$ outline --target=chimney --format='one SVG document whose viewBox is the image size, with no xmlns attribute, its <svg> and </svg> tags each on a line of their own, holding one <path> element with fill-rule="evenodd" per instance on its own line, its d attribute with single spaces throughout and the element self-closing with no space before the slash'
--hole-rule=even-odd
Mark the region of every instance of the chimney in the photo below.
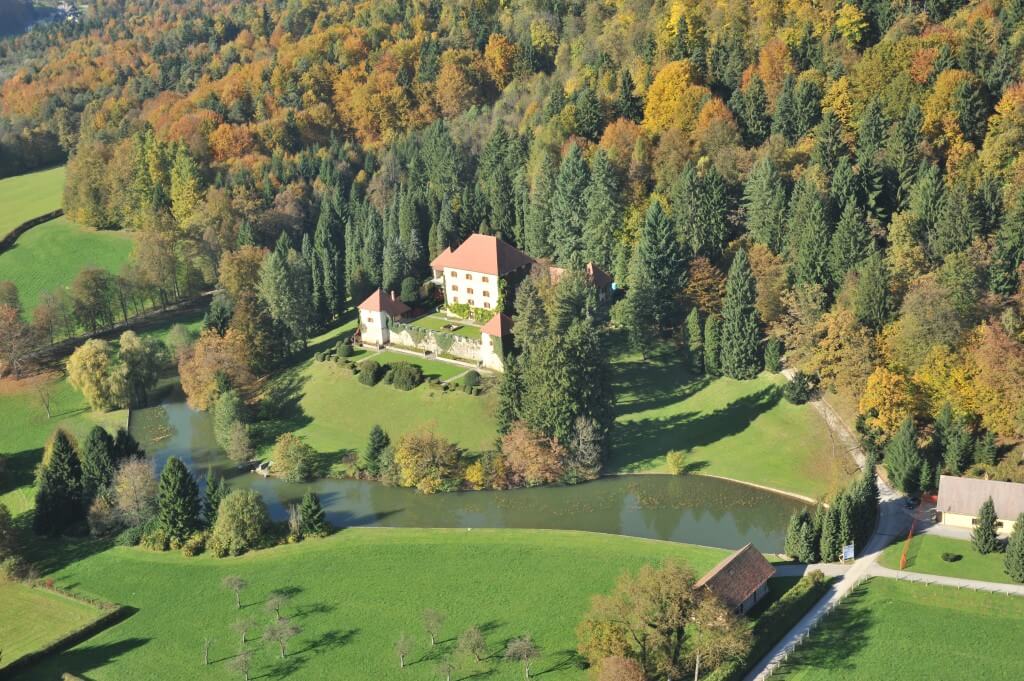
<svg viewBox="0 0 1024 681">
<path fill-rule="evenodd" d="M 391 292 L 390 290 L 390 296 L 392 301 L 396 301 L 397 299 L 396 293 L 392 290 Z"/>
</svg>

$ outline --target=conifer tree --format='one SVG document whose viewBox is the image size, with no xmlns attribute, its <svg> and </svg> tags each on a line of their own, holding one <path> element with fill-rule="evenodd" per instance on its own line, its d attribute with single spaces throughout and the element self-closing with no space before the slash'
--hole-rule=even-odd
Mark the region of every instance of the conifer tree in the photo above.
<svg viewBox="0 0 1024 681">
<path fill-rule="evenodd" d="M 616 112 L 619 117 L 634 121 L 640 121 L 643 117 L 643 105 L 642 98 L 635 94 L 635 84 L 628 68 L 623 68 L 620 73 L 616 104 Z"/>
<path fill-rule="evenodd" d="M 898 489 L 908 494 L 914 494 L 918 492 L 922 459 L 916 443 L 916 433 L 912 419 L 907 417 L 897 432 L 886 446 L 884 461 L 889 479 Z"/>
<path fill-rule="evenodd" d="M 657 200 L 651 199 L 640 234 L 631 268 L 631 286 L 641 290 L 637 297 L 645 299 L 644 304 L 650 306 L 656 328 L 666 329 L 677 324 L 680 320 L 679 301 L 686 277 L 684 257 L 675 233 Z"/>
<path fill-rule="evenodd" d="M 735 256 L 728 275 L 722 311 L 720 368 L 724 375 L 737 379 L 750 379 L 756 377 L 763 368 L 763 363 L 760 342 L 760 320 L 755 305 L 756 297 L 755 282 L 745 250 L 741 248 Z"/>
<path fill-rule="evenodd" d="M 361 452 L 357 462 L 358 467 L 362 470 L 368 473 L 371 477 L 377 475 L 379 471 L 379 465 L 382 453 L 391 444 L 389 436 L 386 433 L 379 425 L 374 425 L 371 430 L 366 448 Z"/>
<path fill-rule="evenodd" d="M 1020 268 L 1024 261 L 1024 193 L 1022 193 L 1006 216 L 995 236 L 995 246 L 989 271 L 991 289 L 996 293 L 1007 296 L 1014 294 L 1020 285 Z"/>
<path fill-rule="evenodd" d="M 761 145 L 771 132 L 771 122 L 768 97 L 762 79 L 755 73 L 744 89 L 735 91 L 733 97 L 730 101 L 730 107 L 738 116 L 742 125 L 744 140 L 750 147 L 757 147 Z"/>
<path fill-rule="evenodd" d="M 185 145 L 181 144 L 177 146 L 170 177 L 171 210 L 179 225 L 183 225 L 192 215 L 202 198 L 202 180 L 198 165 L 189 153 Z"/>
<path fill-rule="evenodd" d="M 829 255 L 829 264 L 832 280 L 838 285 L 842 283 L 847 273 L 863 260 L 870 253 L 871 235 L 865 217 L 855 202 L 849 201 L 844 208 L 831 241 Z"/>
<path fill-rule="evenodd" d="M 205 523 L 208 527 L 212 527 L 215 521 L 220 502 L 226 495 L 228 491 L 225 481 L 221 476 L 215 475 L 212 468 L 208 468 L 205 480 L 205 490 L 203 504 L 203 516 Z"/>
<path fill-rule="evenodd" d="M 1016 583 L 1024 583 L 1024 512 L 1018 515 L 1006 547 L 1006 553 L 1004 559 L 1004 569 L 1007 575 Z"/>
<path fill-rule="evenodd" d="M 527 208 L 525 230 L 525 249 L 531 255 L 537 258 L 552 256 L 552 237 L 550 233 L 555 192 L 558 174 L 557 160 L 550 154 L 544 154 L 532 189 L 529 195 L 529 203 Z"/>
<path fill-rule="evenodd" d="M 812 154 L 813 161 L 819 165 L 828 177 L 832 176 L 841 158 L 847 155 L 847 149 L 842 138 L 842 127 L 838 117 L 830 110 L 824 113 L 816 131 L 814 148 Z"/>
<path fill-rule="evenodd" d="M 879 100 L 877 98 L 870 101 L 862 114 L 859 124 L 857 148 L 858 176 L 861 187 L 861 195 L 868 214 L 881 222 L 887 215 L 887 208 L 885 204 L 886 195 L 884 183 L 884 175 L 881 156 L 887 126 Z"/>
<path fill-rule="evenodd" d="M 73 524 L 84 518 L 85 510 L 82 497 L 82 472 L 78 455 L 66 431 L 58 430 L 55 434 L 47 460 L 40 470 L 36 483 L 35 510 L 33 518 L 33 529 L 38 534 L 56 536 Z"/>
<path fill-rule="evenodd" d="M 303 537 L 320 536 L 326 536 L 329 530 L 325 517 L 325 512 L 321 505 L 318 495 L 310 490 L 305 493 L 299 506 L 299 529 Z"/>
<path fill-rule="evenodd" d="M 712 314 L 707 317 L 704 328 L 704 369 L 707 375 L 712 376 L 719 376 L 722 374 L 720 360 L 721 351 L 720 328 L 720 321 L 718 317 Z"/>
<path fill-rule="evenodd" d="M 909 194 L 908 203 L 915 222 L 914 236 L 925 246 L 929 235 L 935 233 L 940 211 L 943 204 L 944 186 L 939 168 L 933 162 L 924 166 L 919 172 Z"/>
<path fill-rule="evenodd" d="M 381 285 L 385 291 L 398 291 L 406 270 L 405 253 L 400 237 L 396 200 L 388 210 L 385 222 L 385 228 L 383 246 L 382 273 Z"/>
<path fill-rule="evenodd" d="M 945 472 L 951 475 L 959 475 L 971 462 L 970 458 L 973 450 L 972 434 L 962 419 L 957 418 L 953 421 L 952 426 L 945 435 L 944 440 L 943 460 Z"/>
<path fill-rule="evenodd" d="M 921 464 L 918 487 L 921 492 L 925 493 L 935 488 L 935 469 L 929 459 L 925 458 Z"/>
<path fill-rule="evenodd" d="M 770 372 L 775 373 L 779 373 L 782 368 L 782 355 L 784 351 L 784 347 L 782 339 L 777 336 L 770 336 L 765 343 L 764 357 L 765 369 Z"/>
<path fill-rule="evenodd" d="M 334 202 L 326 197 L 321 204 L 321 211 L 314 235 L 313 246 L 315 266 L 310 262 L 314 280 L 313 303 L 320 307 L 321 319 L 332 319 L 339 314 L 344 304 L 345 258 L 342 251 L 340 238 L 342 230 L 341 219 Z"/>
<path fill-rule="evenodd" d="M 580 149 L 576 144 L 571 144 L 560 166 L 551 205 L 550 221 L 551 227 L 551 242 L 556 260 L 561 266 L 582 267 L 582 243 L 583 227 L 586 220 L 586 191 L 589 181 L 589 171 Z"/>
<path fill-rule="evenodd" d="M 874 249 L 858 267 L 858 277 L 853 297 L 854 314 L 860 323 L 876 331 L 881 329 L 893 316 L 894 306 L 889 289 L 886 265 L 880 252 Z"/>
<path fill-rule="evenodd" d="M 108 486 L 113 480 L 116 469 L 114 449 L 114 440 L 102 426 L 94 426 L 89 433 L 82 448 L 81 457 L 83 506 L 87 508 L 100 490 Z"/>
<path fill-rule="evenodd" d="M 607 271 L 611 270 L 616 235 L 622 225 L 623 211 L 620 199 L 621 191 L 617 177 L 603 148 L 594 153 L 591 163 L 590 182 L 586 191 L 586 220 L 583 227 L 582 245 L 584 259 L 589 262 L 594 262 Z"/>
<path fill-rule="evenodd" d="M 831 279 L 828 264 L 828 258 L 830 239 L 830 230 L 821 198 L 811 181 L 801 178 L 794 190 L 790 204 L 788 228 L 795 249 L 794 260 L 796 278 L 798 283 L 804 285 L 818 284 L 828 291 L 831 287 Z"/>
<path fill-rule="evenodd" d="M 990 496 L 982 505 L 978 512 L 977 520 L 971 535 L 971 541 L 976 550 L 983 555 L 994 552 L 998 549 L 998 537 L 996 528 L 997 518 L 993 501 Z"/>
<path fill-rule="evenodd" d="M 965 180 L 959 179 L 953 182 L 951 188 L 944 194 L 938 216 L 931 230 L 927 234 L 929 253 L 934 260 L 939 261 L 952 253 L 962 251 L 970 245 L 971 241 L 981 230 L 982 219 L 975 199 Z"/>
<path fill-rule="evenodd" d="M 675 221 L 679 236 L 691 255 L 703 255 L 713 258 L 721 253 L 727 241 L 729 229 L 727 218 L 729 210 L 729 199 L 724 180 L 713 165 L 700 174 L 693 170 L 692 165 L 681 174 L 677 182 L 673 185 L 672 202 Z"/>
<path fill-rule="evenodd" d="M 784 243 L 784 229 L 786 221 L 787 200 L 785 184 L 769 156 L 764 156 L 755 163 L 745 187 L 743 201 L 746 212 L 747 228 L 755 240 L 769 247 L 773 253 L 781 253 Z"/>
<path fill-rule="evenodd" d="M 978 438 L 975 444 L 973 455 L 974 462 L 978 464 L 991 465 L 995 463 L 997 458 L 998 450 L 996 443 L 995 436 L 992 432 L 986 432 Z"/>
<path fill-rule="evenodd" d="M 819 548 L 820 560 L 824 562 L 833 562 L 839 558 L 842 546 L 841 527 L 840 529 L 841 520 L 837 503 L 833 502 L 831 506 L 818 511 L 822 514 L 821 533 Z"/>
<path fill-rule="evenodd" d="M 115 463 L 119 463 L 126 460 L 134 458 L 140 458 L 145 456 L 145 452 L 131 433 L 126 428 L 119 428 L 115 436 L 114 453 Z"/>
<path fill-rule="evenodd" d="M 781 135 L 790 143 L 794 142 L 797 137 L 798 127 L 795 92 L 796 83 L 793 74 L 788 74 L 784 80 L 781 88 L 776 98 L 775 108 L 773 114 L 772 133 Z"/>
<path fill-rule="evenodd" d="M 182 461 L 176 457 L 169 457 L 160 475 L 158 494 L 158 516 L 161 526 L 171 539 L 183 541 L 200 526 L 200 501 L 198 487 L 194 479 Z"/>
<path fill-rule="evenodd" d="M 832 174 L 829 190 L 830 209 L 828 214 L 830 219 L 837 221 L 848 204 L 858 204 L 859 180 L 855 174 L 849 156 L 843 155 L 839 160 Z"/>
<path fill-rule="evenodd" d="M 694 372 L 698 374 L 703 373 L 704 369 L 704 348 L 703 327 L 701 322 L 699 310 L 694 306 L 686 317 L 686 334 L 691 367 Z"/>
<path fill-rule="evenodd" d="M 496 417 L 499 434 L 503 435 L 508 433 L 513 423 L 521 418 L 522 412 L 522 398 L 524 390 L 523 377 L 521 366 L 515 354 L 510 354 L 505 359 L 504 372 L 499 380 L 498 391 L 498 404 Z"/>
<path fill-rule="evenodd" d="M 914 103 L 909 103 L 905 109 L 903 118 L 892 127 L 887 145 L 887 156 L 894 171 L 896 188 L 895 199 L 895 208 L 900 211 L 909 207 L 909 197 L 922 163 L 921 144 L 921 132 L 923 117 L 920 107 Z"/>
</svg>

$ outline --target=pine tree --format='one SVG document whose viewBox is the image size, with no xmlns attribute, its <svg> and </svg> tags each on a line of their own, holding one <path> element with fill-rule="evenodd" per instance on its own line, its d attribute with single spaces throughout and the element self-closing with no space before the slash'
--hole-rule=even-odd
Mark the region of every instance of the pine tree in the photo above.
<svg viewBox="0 0 1024 681">
<path fill-rule="evenodd" d="M 113 480 L 116 469 L 114 450 L 114 440 L 102 426 L 95 426 L 89 433 L 82 448 L 81 457 L 82 481 L 82 494 L 84 507 L 88 507 L 99 491 L 108 486 Z"/>
<path fill-rule="evenodd" d="M 888 157 L 894 172 L 896 185 L 895 206 L 896 210 L 903 210 L 909 207 L 909 197 L 921 166 L 922 159 L 921 148 L 921 132 L 923 116 L 920 106 L 911 102 L 905 109 L 903 118 L 892 127 L 888 142 Z"/>
<path fill-rule="evenodd" d="M 932 464 L 928 459 L 924 459 L 921 464 L 918 485 L 919 490 L 923 493 L 927 493 L 935 488 L 935 469 Z"/>
<path fill-rule="evenodd" d="M 537 175 L 530 193 L 525 226 L 525 248 L 528 253 L 537 258 L 552 256 L 552 235 L 549 235 L 558 173 L 557 160 L 550 154 L 545 154 L 541 160 Z"/>
<path fill-rule="evenodd" d="M 657 200 L 651 199 L 640 234 L 631 268 L 631 286 L 643 287 L 644 296 L 652 307 L 655 326 L 660 329 L 668 329 L 679 322 L 679 298 L 685 283 L 685 261 L 675 233 Z"/>
<path fill-rule="evenodd" d="M 881 157 L 887 124 L 884 118 L 880 102 L 877 98 L 869 102 L 862 115 L 859 124 L 857 149 L 858 173 L 864 205 L 869 215 L 880 221 L 884 220 L 888 212 L 885 203 L 886 195 Z"/>
<path fill-rule="evenodd" d="M 329 529 L 325 517 L 325 512 L 321 505 L 319 497 L 311 490 L 305 493 L 299 506 L 300 531 L 303 537 L 327 536 Z"/>
<path fill-rule="evenodd" d="M 721 351 L 720 330 L 720 321 L 718 317 L 714 315 L 709 315 L 705 321 L 704 332 L 704 368 L 707 375 L 712 376 L 719 376 L 722 374 L 720 360 Z"/>
<path fill-rule="evenodd" d="M 784 345 L 782 339 L 777 336 L 770 336 L 765 343 L 764 358 L 765 369 L 770 372 L 775 373 L 779 373 L 782 368 L 782 357 L 784 350 Z"/>
<path fill-rule="evenodd" d="M 976 440 L 974 449 L 973 460 L 977 464 L 991 465 L 995 463 L 998 455 L 998 450 L 994 433 L 990 432 L 986 432 Z"/>
<path fill-rule="evenodd" d="M 764 84 L 760 77 L 754 74 L 744 89 L 735 91 L 733 97 L 730 101 L 730 107 L 738 116 L 742 125 L 744 141 L 751 147 L 757 147 L 761 145 L 771 132 L 771 120 L 769 112 L 769 103 Z"/>
<path fill-rule="evenodd" d="M 940 261 L 949 254 L 965 250 L 970 244 L 973 238 L 980 233 L 982 220 L 975 199 L 964 179 L 955 180 L 943 197 L 940 210 L 932 229 L 927 235 L 929 253 L 934 260 Z"/>
<path fill-rule="evenodd" d="M 704 372 L 704 347 L 703 330 L 699 310 L 694 306 L 686 317 L 686 334 L 691 367 L 694 372 L 699 375 Z"/>
<path fill-rule="evenodd" d="M 551 205 L 551 213 L 549 217 L 551 226 L 551 240 L 556 261 L 563 266 L 580 267 L 584 264 L 582 260 L 582 243 L 583 227 L 586 220 L 586 191 L 589 181 L 589 171 L 580 149 L 576 144 L 571 144 L 560 166 Z"/>
<path fill-rule="evenodd" d="M 620 200 L 621 190 L 616 174 L 604 150 L 599 149 L 594 155 L 591 161 L 590 183 L 586 192 L 586 220 L 583 227 L 582 243 L 584 260 L 594 262 L 607 271 L 611 269 L 616 236 L 622 226 L 623 216 L 623 208 Z"/>
<path fill-rule="evenodd" d="M 33 529 L 38 534 L 56 536 L 73 524 L 83 519 L 85 512 L 82 496 L 82 471 L 78 455 L 68 435 L 62 430 L 58 430 L 55 434 L 48 458 L 42 467 L 36 482 L 35 511 L 33 518 Z"/>
<path fill-rule="evenodd" d="M 1018 515 L 1006 547 L 1006 553 L 1004 559 L 1004 568 L 1007 575 L 1016 583 L 1024 583 L 1024 512 Z"/>
<path fill-rule="evenodd" d="M 522 369 L 516 355 L 511 354 L 506 357 L 504 365 L 505 370 L 499 380 L 498 391 L 498 404 L 496 417 L 499 434 L 503 435 L 508 433 L 513 423 L 521 418 L 522 410 L 522 398 L 524 389 Z"/>
<path fill-rule="evenodd" d="M 944 202 L 944 185 L 939 168 L 933 162 L 925 166 L 917 173 L 917 177 L 910 191 L 908 202 L 915 221 L 914 235 L 924 246 L 930 234 L 935 233 L 940 210 Z"/>
<path fill-rule="evenodd" d="M 729 228 L 727 218 L 729 210 L 729 199 L 724 180 L 713 165 L 701 174 L 684 171 L 673 188 L 672 203 L 680 238 L 692 255 L 703 255 L 713 258 L 721 254 L 728 237 Z"/>
<path fill-rule="evenodd" d="M 115 463 L 119 463 L 128 459 L 145 457 L 145 452 L 131 433 L 126 428 L 119 428 L 115 436 L 114 453 Z"/>
<path fill-rule="evenodd" d="M 847 273 L 863 260 L 870 253 L 871 241 L 871 235 L 865 217 L 859 208 L 853 201 L 849 201 L 843 210 L 831 240 L 829 256 L 829 265 L 832 279 L 838 286 L 842 283 Z"/>
<path fill-rule="evenodd" d="M 228 491 L 225 481 L 221 476 L 215 475 L 212 468 L 208 468 L 205 480 L 205 488 L 203 508 L 203 518 L 207 527 L 212 527 L 215 522 L 218 509 L 221 501 L 226 495 Z"/>
<path fill-rule="evenodd" d="M 828 217 L 837 221 L 848 204 L 858 204 L 859 181 L 854 171 L 849 157 L 843 154 L 840 158 L 832 175 L 829 190 L 830 208 Z"/>
<path fill-rule="evenodd" d="M 200 526 L 200 503 L 198 487 L 192 476 L 182 461 L 175 457 L 169 457 L 160 475 L 158 495 L 158 517 L 162 528 L 172 540 L 183 541 Z"/>
<path fill-rule="evenodd" d="M 381 456 L 385 449 L 390 446 L 390 438 L 382 428 L 378 425 L 374 425 L 371 430 L 366 448 L 360 453 L 357 464 L 360 470 L 364 471 L 372 477 L 378 475 Z"/>
<path fill-rule="evenodd" d="M 185 145 L 181 144 L 177 146 L 170 177 L 171 210 L 174 217 L 180 225 L 184 225 L 202 199 L 202 180 L 198 165 L 189 153 Z"/>
<path fill-rule="evenodd" d="M 970 459 L 973 449 L 972 434 L 962 419 L 955 419 L 949 431 L 945 434 L 944 441 L 943 459 L 945 472 L 951 475 L 959 475 L 970 463 Z"/>
<path fill-rule="evenodd" d="M 397 212 L 397 198 L 388 209 L 385 225 L 382 266 L 382 273 L 381 286 L 387 291 L 398 291 L 406 270 L 405 254 L 400 237 Z"/>
<path fill-rule="evenodd" d="M 721 343 L 721 370 L 724 375 L 737 379 L 750 379 L 756 377 L 764 367 L 760 344 L 760 320 L 755 305 L 756 297 L 755 282 L 745 250 L 739 249 L 730 268 L 726 285 L 726 293 L 722 310 Z"/>
<path fill-rule="evenodd" d="M 823 514 L 819 550 L 821 562 L 832 562 L 839 559 L 841 552 L 842 542 L 838 504 L 834 502 L 830 507 L 818 511 Z"/>
<path fill-rule="evenodd" d="M 787 200 L 785 184 L 769 156 L 765 156 L 755 163 L 744 190 L 744 203 L 747 227 L 754 239 L 770 248 L 773 253 L 781 253 L 784 243 L 784 228 L 786 221 Z"/>
<path fill-rule="evenodd" d="M 623 68 L 620 74 L 616 104 L 616 112 L 619 117 L 634 121 L 640 121 L 643 117 L 643 102 L 641 97 L 635 94 L 635 84 L 628 68 Z"/>
<path fill-rule="evenodd" d="M 853 296 L 854 313 L 858 322 L 876 331 L 880 330 L 893 316 L 894 306 L 889 289 L 886 265 L 880 252 L 875 250 L 863 261 L 858 269 L 858 277 Z"/>
<path fill-rule="evenodd" d="M 816 131 L 814 147 L 812 153 L 812 160 L 819 165 L 828 177 L 832 176 L 841 158 L 847 155 L 848 151 L 842 137 L 842 128 L 840 120 L 830 109 L 824 113 Z"/>
<path fill-rule="evenodd" d="M 821 198 L 812 182 L 802 177 L 794 190 L 790 205 L 788 229 L 795 248 L 794 261 L 797 283 L 804 285 L 818 284 L 827 291 L 831 289 L 831 279 L 828 264 L 830 230 Z"/>
<path fill-rule="evenodd" d="M 313 304 L 319 307 L 321 319 L 327 320 L 335 318 L 344 306 L 345 260 L 340 241 L 342 229 L 341 219 L 334 202 L 326 196 L 321 203 L 321 211 L 314 235 L 313 246 L 315 267 L 311 261 L 314 282 L 313 295 Z"/>
<path fill-rule="evenodd" d="M 917 494 L 918 488 L 922 459 L 916 443 L 916 433 L 912 419 L 907 417 L 897 432 L 886 446 L 884 461 L 889 479 L 898 489 L 908 494 Z"/>
<path fill-rule="evenodd" d="M 793 74 L 788 74 L 784 80 L 781 88 L 776 98 L 776 104 L 773 114 L 772 133 L 781 135 L 790 143 L 796 142 L 798 127 L 795 93 L 796 82 Z"/>
<path fill-rule="evenodd" d="M 972 532 L 971 541 L 976 550 L 983 555 L 991 553 L 998 549 L 998 539 L 996 527 L 997 518 L 993 501 L 990 496 L 982 505 L 979 510 L 975 526 Z"/>
<path fill-rule="evenodd" d="M 1015 203 L 1013 209 L 1009 211 L 995 236 L 995 246 L 990 267 L 990 286 L 993 292 L 1006 296 L 1014 295 L 1020 285 L 1020 268 L 1024 261 L 1024 194 L 1021 194 Z"/>
</svg>

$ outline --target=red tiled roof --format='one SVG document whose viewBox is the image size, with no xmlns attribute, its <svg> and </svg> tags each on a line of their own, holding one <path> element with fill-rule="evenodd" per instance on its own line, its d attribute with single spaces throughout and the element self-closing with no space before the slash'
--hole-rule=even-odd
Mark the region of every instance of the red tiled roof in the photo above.
<svg viewBox="0 0 1024 681">
<path fill-rule="evenodd" d="M 510 334 L 513 324 L 513 319 L 502 313 L 498 313 L 491 318 L 488 322 L 481 327 L 481 333 L 487 334 L 493 337 L 504 337 Z"/>
<path fill-rule="evenodd" d="M 706 587 L 730 609 L 736 609 L 753 594 L 770 578 L 774 575 L 774 568 L 752 544 L 748 544 L 727 557 L 694 584 L 696 588 Z"/>
<path fill-rule="evenodd" d="M 605 288 L 611 285 L 612 281 L 611 277 L 596 265 L 592 262 L 588 262 L 585 267 L 587 278 L 594 286 L 600 289 Z M 552 283 L 557 284 L 567 270 L 564 268 L 551 265 L 546 266 Z"/>
<path fill-rule="evenodd" d="M 369 311 L 383 311 L 393 317 L 400 317 L 411 310 L 410 308 L 399 300 L 393 299 L 384 293 L 382 289 L 380 287 L 374 292 L 359 305 L 357 309 Z"/>
<path fill-rule="evenodd" d="M 473 234 L 453 251 L 446 249 L 431 262 L 431 266 L 436 270 L 451 268 L 498 276 L 502 276 L 533 262 L 532 258 L 523 252 L 493 236 Z"/>
</svg>

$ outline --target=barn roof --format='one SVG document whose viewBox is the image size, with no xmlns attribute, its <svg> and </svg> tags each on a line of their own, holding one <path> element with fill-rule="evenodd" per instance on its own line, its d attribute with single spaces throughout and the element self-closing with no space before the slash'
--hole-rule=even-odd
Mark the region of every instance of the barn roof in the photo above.
<svg viewBox="0 0 1024 681">
<path fill-rule="evenodd" d="M 775 568 L 749 543 L 724 559 L 695 584 L 696 588 L 706 587 L 730 609 L 736 609 L 761 587 L 775 572 Z"/>
<path fill-rule="evenodd" d="M 991 497 L 995 507 L 997 517 L 1004 519 L 1015 519 L 1020 513 L 1024 513 L 1024 484 L 992 480 L 942 475 L 940 480 L 936 510 L 971 516 L 976 516 L 983 503 Z"/>
</svg>

